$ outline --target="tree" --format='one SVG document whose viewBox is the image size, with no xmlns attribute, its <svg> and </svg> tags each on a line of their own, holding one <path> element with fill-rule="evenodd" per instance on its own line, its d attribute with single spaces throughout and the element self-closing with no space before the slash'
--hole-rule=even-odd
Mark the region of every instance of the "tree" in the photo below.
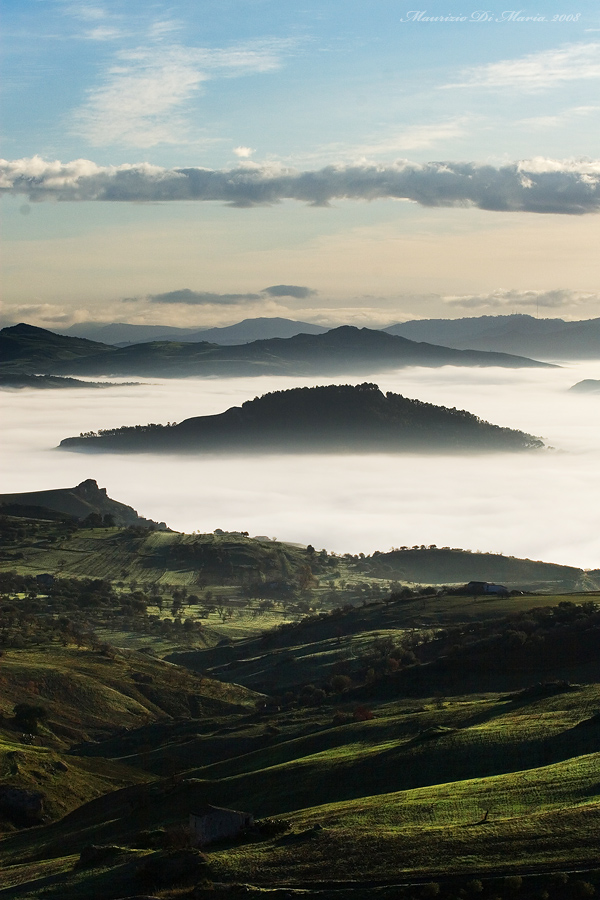
<svg viewBox="0 0 600 900">
<path fill-rule="evenodd" d="M 47 719 L 47 711 L 43 706 L 39 705 L 23 702 L 15 705 L 13 712 L 16 723 L 24 732 L 37 735 L 39 723 Z"/>
</svg>

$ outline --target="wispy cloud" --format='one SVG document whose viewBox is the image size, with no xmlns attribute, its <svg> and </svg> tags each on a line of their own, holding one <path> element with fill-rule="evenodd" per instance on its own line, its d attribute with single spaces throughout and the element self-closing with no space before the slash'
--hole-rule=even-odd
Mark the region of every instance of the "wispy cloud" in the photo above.
<svg viewBox="0 0 600 900">
<path fill-rule="evenodd" d="M 349 155 L 371 157 L 386 154 L 425 149 L 450 140 L 465 137 L 467 117 L 461 116 L 433 123 L 416 125 L 396 132 L 380 140 L 373 140 L 354 147 Z"/>
<path fill-rule="evenodd" d="M 559 289 L 547 291 L 537 291 L 533 290 L 525 291 L 500 289 L 485 295 L 447 296 L 442 299 L 451 307 L 459 307 L 465 309 L 494 310 L 513 310 L 517 308 L 550 308 L 571 307 L 581 305 L 591 301 L 598 301 L 600 297 L 596 294 L 571 290 Z"/>
<path fill-rule="evenodd" d="M 175 143 L 189 139 L 188 103 L 201 92 L 204 82 L 217 77 L 229 77 L 273 71 L 281 65 L 279 51 L 283 47 L 273 42 L 262 42 L 255 45 L 210 49 L 160 44 L 120 52 L 114 65 L 106 72 L 101 85 L 90 90 L 85 104 L 74 113 L 74 131 L 94 146 L 125 145 L 147 148 L 162 143 Z M 94 30 L 99 39 L 107 39 L 111 29 L 99 27 Z M 164 31 L 156 37 L 163 37 Z"/>
<path fill-rule="evenodd" d="M 96 21 L 101 20 L 107 17 L 107 11 L 101 6 L 92 2 L 86 2 L 86 0 L 79 0 L 79 2 L 67 2 L 62 4 L 62 8 L 64 12 L 76 18 L 88 21 Z"/>
<path fill-rule="evenodd" d="M 600 160 L 554 160 L 540 157 L 496 167 L 470 162 L 432 162 L 420 164 L 402 160 L 390 165 L 337 165 L 311 171 L 301 171 L 276 165 L 247 164 L 231 170 L 214 170 L 196 167 L 168 169 L 144 163 L 135 165 L 101 166 L 83 158 L 65 164 L 34 157 L 14 161 L 0 160 L 0 193 L 29 196 L 31 200 L 151 202 L 164 201 L 220 201 L 236 208 L 275 204 L 288 198 L 324 207 L 334 200 L 368 200 L 387 199 L 410 200 L 429 207 L 473 207 L 494 211 L 581 214 L 600 211 Z"/>
<path fill-rule="evenodd" d="M 541 130 L 548 129 L 563 128 L 570 123 L 574 123 L 579 119 L 585 118 L 598 113 L 600 110 L 600 106 L 591 105 L 568 108 L 554 115 L 537 116 L 518 120 L 515 124 Z"/>
<path fill-rule="evenodd" d="M 533 92 L 543 90 L 564 82 L 579 80 L 590 80 L 600 78 L 600 42 L 592 42 L 566 45 L 559 48 L 530 54 L 519 58 L 505 60 L 463 70 L 460 81 L 441 86 L 442 89 L 475 87 L 480 88 L 517 88 L 521 91 Z"/>
<path fill-rule="evenodd" d="M 110 26 L 98 26 L 84 33 L 84 37 L 89 40 L 104 41 L 115 40 L 121 37 L 122 33 L 120 29 Z"/>
</svg>

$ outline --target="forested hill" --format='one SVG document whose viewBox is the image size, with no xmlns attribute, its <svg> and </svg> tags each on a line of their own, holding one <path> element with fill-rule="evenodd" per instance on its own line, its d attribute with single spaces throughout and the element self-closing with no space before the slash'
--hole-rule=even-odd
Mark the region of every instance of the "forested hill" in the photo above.
<svg viewBox="0 0 600 900">
<path fill-rule="evenodd" d="M 309 452 L 314 451 L 337 452 L 389 452 L 414 449 L 435 451 L 470 450 L 522 450 L 543 447 L 541 441 L 526 433 L 493 425 L 464 410 L 451 409 L 406 398 L 401 395 L 381 392 L 376 384 L 366 383 L 355 386 L 341 385 L 294 389 L 269 393 L 217 415 L 191 418 L 180 423 L 166 426 L 153 424 L 92 432 L 63 440 L 60 446 L 65 449 L 149 452 L 227 451 L 232 452 Z"/>
</svg>

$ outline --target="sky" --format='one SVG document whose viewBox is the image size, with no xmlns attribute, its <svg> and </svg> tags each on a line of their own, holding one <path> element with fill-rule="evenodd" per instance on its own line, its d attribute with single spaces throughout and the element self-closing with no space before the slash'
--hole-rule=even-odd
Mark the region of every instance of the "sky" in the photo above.
<svg viewBox="0 0 600 900">
<path fill-rule="evenodd" d="M 483 10 L 465 0 L 438 0 L 414 9 L 400 0 L 172 0 L 2 0 L 2 42 L 0 182 L 3 252 L 1 325 L 24 321 L 52 329 L 86 321 L 207 326 L 229 324 L 251 316 L 281 316 L 324 324 L 386 325 L 406 319 L 518 312 L 575 319 L 600 317 L 600 158 L 600 6 L 596 0 L 549 0 L 521 9 L 504 9 L 505 0 Z"/>
</svg>

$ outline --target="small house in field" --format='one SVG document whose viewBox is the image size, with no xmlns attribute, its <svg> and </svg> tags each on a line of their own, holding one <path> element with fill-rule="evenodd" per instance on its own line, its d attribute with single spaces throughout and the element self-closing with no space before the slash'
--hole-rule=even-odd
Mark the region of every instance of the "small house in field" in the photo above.
<svg viewBox="0 0 600 900">
<path fill-rule="evenodd" d="M 464 593 L 472 594 L 477 596 L 482 595 L 509 596 L 509 591 L 505 586 L 491 583 L 476 581 L 471 581 L 465 586 Z"/>
<path fill-rule="evenodd" d="M 55 577 L 50 573 L 41 573 L 35 576 L 37 584 L 41 587 L 49 587 L 55 584 Z"/>
<path fill-rule="evenodd" d="M 238 836 L 244 829 L 253 825 L 254 819 L 252 814 L 231 809 L 218 807 L 207 804 L 195 813 L 191 813 L 189 817 L 189 825 L 192 836 L 197 846 L 203 846 L 215 841 Z"/>
</svg>

